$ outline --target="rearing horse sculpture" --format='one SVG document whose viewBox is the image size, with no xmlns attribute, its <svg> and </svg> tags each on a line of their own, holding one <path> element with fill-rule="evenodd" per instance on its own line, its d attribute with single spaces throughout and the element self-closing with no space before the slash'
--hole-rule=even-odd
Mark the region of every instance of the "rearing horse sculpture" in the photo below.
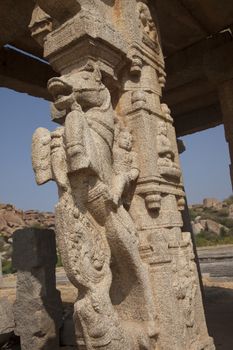
<svg viewBox="0 0 233 350">
<path fill-rule="evenodd" d="M 122 195 L 132 181 L 135 181 L 139 173 L 135 154 L 131 151 L 132 137 L 127 128 L 122 128 L 115 115 L 111 103 L 110 93 L 101 80 L 100 69 L 89 63 L 84 69 L 49 81 L 48 87 L 54 98 L 54 107 L 59 110 L 65 110 L 66 116 L 63 125 L 51 133 L 46 129 L 39 128 L 33 136 L 32 157 L 33 165 L 38 185 L 50 180 L 56 180 L 59 192 L 59 202 L 56 207 L 56 233 L 63 264 L 70 281 L 78 288 L 78 297 L 75 307 L 75 316 L 77 327 L 77 341 L 81 349 L 133 350 L 154 349 L 156 334 L 156 317 L 148 273 L 139 255 L 135 225 L 123 205 Z"/>
</svg>

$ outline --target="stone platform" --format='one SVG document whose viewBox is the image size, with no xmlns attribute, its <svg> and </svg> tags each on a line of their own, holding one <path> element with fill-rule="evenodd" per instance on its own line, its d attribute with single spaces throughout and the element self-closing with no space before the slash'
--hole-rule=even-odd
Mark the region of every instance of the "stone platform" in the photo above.
<svg viewBox="0 0 233 350">
<path fill-rule="evenodd" d="M 226 278 L 232 281 L 233 277 L 233 245 L 223 245 L 225 246 L 208 247 L 198 248 L 198 255 L 202 274 L 209 274 L 213 278 Z"/>
</svg>

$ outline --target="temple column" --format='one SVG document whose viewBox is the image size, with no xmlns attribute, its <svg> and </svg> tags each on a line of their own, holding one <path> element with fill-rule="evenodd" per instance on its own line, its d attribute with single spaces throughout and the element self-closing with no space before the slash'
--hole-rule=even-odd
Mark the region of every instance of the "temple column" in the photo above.
<svg viewBox="0 0 233 350">
<path fill-rule="evenodd" d="M 233 101 L 232 97 L 233 91 L 233 66 L 232 62 L 233 48 L 232 40 L 221 43 L 220 45 L 215 43 L 215 37 L 210 42 L 209 47 L 204 56 L 204 70 L 207 77 L 211 83 L 215 86 L 218 93 L 220 103 L 222 112 L 222 118 L 224 126 L 225 132 L 225 137 L 229 147 L 230 157 L 231 161 L 230 168 L 230 173 L 232 185 L 233 186 L 233 129 Z"/>
<path fill-rule="evenodd" d="M 15 333 L 20 337 L 21 350 L 27 350 L 32 349 L 37 350 L 42 349 L 47 350 L 51 349 L 58 350 L 60 341 L 59 336 L 59 332 L 62 322 L 62 304 L 60 296 L 60 292 L 56 289 L 56 280 L 55 271 L 57 258 L 56 253 L 55 231 L 43 229 L 24 229 L 15 231 L 13 237 L 13 249 L 12 264 L 17 273 L 16 300 L 14 304 Z"/>
<path fill-rule="evenodd" d="M 173 119 L 167 105 L 161 103 L 162 89 L 165 83 L 164 61 L 153 8 L 149 8 L 147 1 L 126 0 L 70 0 L 66 2 L 58 0 L 38 0 L 39 7 L 35 8 L 30 26 L 33 37 L 44 45 L 44 56 L 61 76 L 50 80 L 48 87 L 54 98 L 52 117 L 61 126 L 51 133 L 40 127 L 33 136 L 32 159 L 37 183 L 42 184 L 50 180 L 56 181 L 58 186 L 59 202 L 56 208 L 56 233 L 64 266 L 69 279 L 79 290 L 74 316 L 77 342 L 80 349 L 131 350 L 145 349 L 150 350 L 214 350 L 213 340 L 208 336 L 190 233 L 182 230 L 183 222 L 181 213 L 184 209 L 185 198 Z"/>
<path fill-rule="evenodd" d="M 2 264 L 2 257 L 0 252 L 0 289 L 3 285 L 3 279 Z"/>
<path fill-rule="evenodd" d="M 230 173 L 232 185 L 232 189 L 233 187 L 233 79 L 224 82 L 220 85 L 219 90 L 219 95 L 222 111 L 223 122 L 225 131 L 225 135 L 227 143 L 228 143 L 230 156 L 231 163 L 229 167 L 230 167 Z"/>
</svg>

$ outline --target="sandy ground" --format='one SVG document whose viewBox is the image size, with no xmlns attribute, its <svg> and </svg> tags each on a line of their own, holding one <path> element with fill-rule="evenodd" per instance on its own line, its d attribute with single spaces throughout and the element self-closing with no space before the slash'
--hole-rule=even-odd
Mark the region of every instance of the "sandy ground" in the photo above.
<svg viewBox="0 0 233 350">
<path fill-rule="evenodd" d="M 204 277 L 203 279 L 205 294 L 204 304 L 205 306 L 207 322 L 210 334 L 214 339 L 217 350 L 233 350 L 233 281 L 230 281 L 218 279 L 211 279 Z M 62 299 L 64 303 L 74 303 L 77 293 L 76 289 L 65 279 L 63 270 L 59 269 L 57 273 L 58 279 L 57 288 L 60 290 Z M 13 302 L 15 299 L 15 290 L 16 278 L 14 275 L 10 275 L 4 278 L 4 287 L 0 289 L 0 298 L 6 297 Z"/>
</svg>

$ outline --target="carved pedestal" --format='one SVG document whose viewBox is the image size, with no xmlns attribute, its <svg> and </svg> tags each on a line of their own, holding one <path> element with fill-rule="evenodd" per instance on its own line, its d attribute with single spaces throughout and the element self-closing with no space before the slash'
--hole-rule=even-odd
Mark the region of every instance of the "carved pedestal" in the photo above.
<svg viewBox="0 0 233 350">
<path fill-rule="evenodd" d="M 56 181 L 59 192 L 59 202 L 56 208 L 56 233 L 64 266 L 70 280 L 78 289 L 78 299 L 75 305 L 75 320 L 77 343 L 80 349 L 162 350 L 214 349 L 213 343 L 207 332 L 190 234 L 181 230 L 183 225 L 181 212 L 184 208 L 184 194 L 175 133 L 169 108 L 159 102 L 165 81 L 164 63 L 154 15 L 145 1 L 102 0 L 58 1 L 39 0 L 38 4 L 51 18 L 52 29 L 48 35 L 48 16 L 44 28 L 44 50 L 45 56 L 62 77 L 50 79 L 47 87 L 54 98 L 52 113 L 53 120 L 61 124 L 53 133 L 41 128 L 34 133 L 32 159 L 38 185 L 50 180 Z M 32 18 L 30 26 L 35 38 L 39 20 L 34 26 Z M 39 41 L 43 31 L 42 20 Z"/>
</svg>

